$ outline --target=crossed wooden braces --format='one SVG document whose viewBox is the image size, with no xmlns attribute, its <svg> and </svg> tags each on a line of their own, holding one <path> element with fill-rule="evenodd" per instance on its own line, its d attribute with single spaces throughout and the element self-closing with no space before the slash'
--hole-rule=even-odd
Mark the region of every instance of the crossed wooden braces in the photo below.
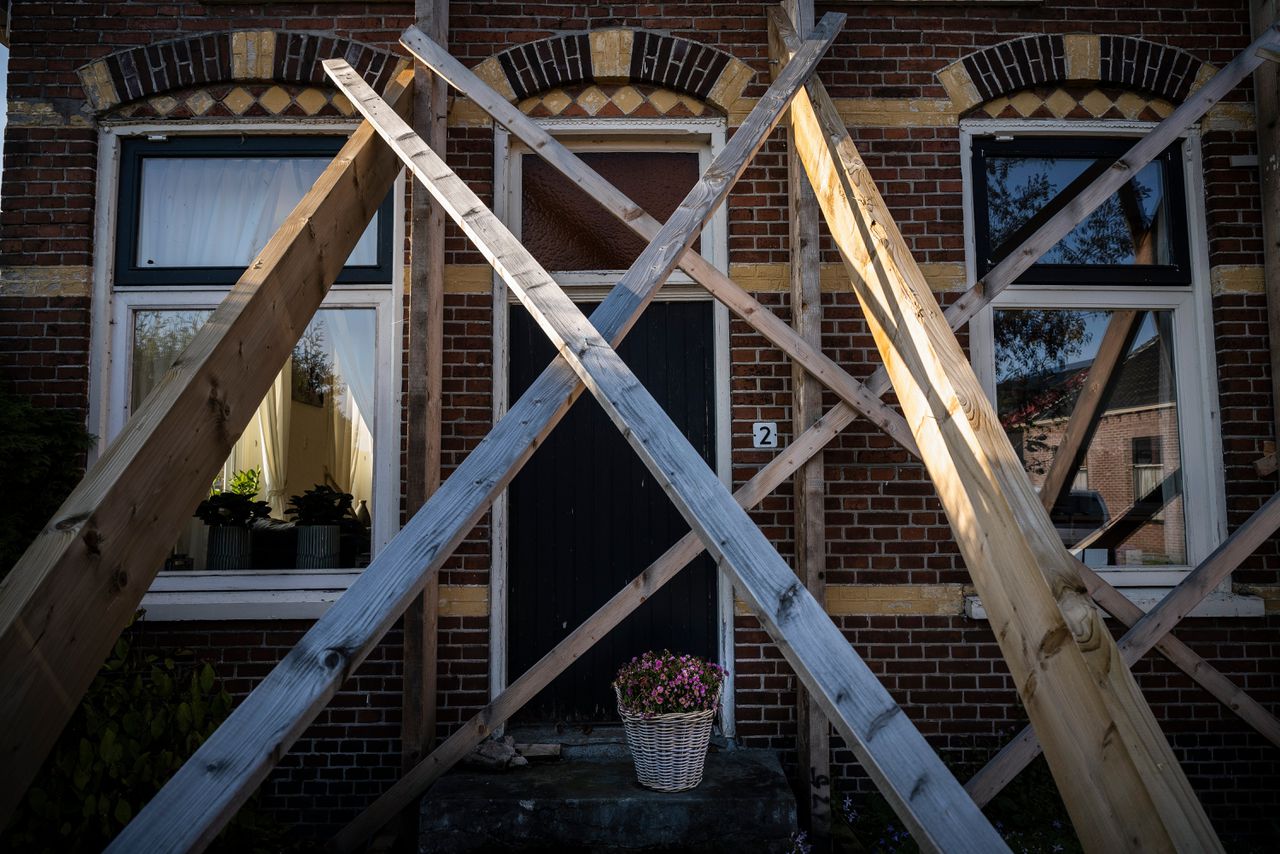
<svg viewBox="0 0 1280 854">
<path fill-rule="evenodd" d="M 963 790 L 742 509 L 756 504 L 862 413 L 927 466 L 1085 848 L 1221 848 L 1126 667 L 1154 646 L 1277 745 L 1280 722 L 1167 632 L 1280 525 L 1280 496 L 1270 500 L 1147 616 L 1063 549 L 950 331 L 963 324 L 1280 46 L 1275 26 L 1072 199 L 1070 187 L 1033 234 L 944 314 L 938 308 L 814 70 L 844 19 L 828 14 L 803 43 L 776 9 L 771 12 L 791 60 L 672 218 L 661 226 L 429 39 L 411 27 L 401 41 L 420 59 L 651 243 L 588 321 L 522 246 L 403 121 L 409 95 L 402 79 L 381 99 L 340 59 L 325 69 L 367 119 L 267 246 L 159 387 L 73 493 L 0 590 L 0 671 L 13 676 L 12 689 L 0 701 L 10 773 L 0 785 L 0 808 L 10 812 L 154 574 L 130 575 L 130 568 L 158 566 L 168 543 L 250 415 L 398 173 L 397 154 L 469 236 L 556 344 L 561 355 L 313 628 L 124 831 L 110 850 L 189 850 L 207 845 L 441 565 L 586 386 L 667 490 L 693 530 L 453 735 L 338 836 L 336 846 L 348 851 L 377 829 L 700 552 L 709 549 L 923 849 L 953 851 L 1007 850 L 973 802 L 987 802 L 1038 750 L 1029 727 Z M 677 264 L 843 400 L 731 497 L 612 350 Z M 886 364 L 863 386 L 688 247 L 788 107 L 799 152 Z M 1085 591 L 1131 629 L 1116 647 Z M 906 418 L 878 399 L 893 384 Z"/>
</svg>

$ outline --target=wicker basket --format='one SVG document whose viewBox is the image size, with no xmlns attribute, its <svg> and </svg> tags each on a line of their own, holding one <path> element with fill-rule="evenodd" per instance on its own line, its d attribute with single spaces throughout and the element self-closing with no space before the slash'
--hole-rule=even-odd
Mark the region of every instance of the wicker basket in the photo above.
<svg viewBox="0 0 1280 854">
<path fill-rule="evenodd" d="M 645 787 L 660 791 L 673 792 L 691 789 L 699 785 L 703 776 L 704 763 L 719 696 L 709 710 L 687 713 L 670 713 L 647 718 L 629 712 L 623 708 L 620 696 L 615 688 L 618 699 L 618 711 L 623 723 L 627 743 L 633 758 L 638 782 Z"/>
</svg>

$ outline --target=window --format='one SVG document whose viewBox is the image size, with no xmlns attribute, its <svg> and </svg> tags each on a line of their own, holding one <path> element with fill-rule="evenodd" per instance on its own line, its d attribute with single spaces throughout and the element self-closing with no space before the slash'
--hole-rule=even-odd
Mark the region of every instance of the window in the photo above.
<svg viewBox="0 0 1280 854">
<path fill-rule="evenodd" d="M 264 503 L 242 542 L 229 544 L 219 527 L 194 516 L 180 535 L 148 600 L 163 601 L 172 594 L 201 603 L 195 610 L 178 608 L 179 617 L 311 616 L 346 585 L 336 577 L 360 570 L 398 528 L 398 428 L 393 331 L 399 276 L 392 261 L 398 213 L 393 190 L 359 240 L 343 272 L 210 485 L 211 494 L 242 489 Z M 119 147 L 120 167 L 117 188 L 100 194 L 113 202 L 115 232 L 112 241 L 114 269 L 100 279 L 109 313 L 95 321 L 105 358 L 95 359 L 95 378 L 104 407 L 103 435 L 114 436 L 140 405 L 342 145 L 344 137 L 329 135 L 146 135 L 132 128 L 103 132 L 108 145 Z M 320 487 L 351 496 L 350 510 L 326 532 L 320 545 L 289 515 L 290 498 Z M 204 606 L 238 603 L 215 614 Z M 307 608 L 288 607 L 306 599 Z"/>
<path fill-rule="evenodd" d="M 1115 585 L 1160 586 L 1175 583 L 1216 545 L 1222 535 L 1222 487 L 1218 473 L 1213 361 L 1203 264 L 1197 261 L 1203 238 L 1194 238 L 1192 223 L 1201 221 L 1195 204 L 1188 200 L 1185 170 L 1195 168 L 1194 139 L 1174 144 L 1072 231 L 972 322 L 971 344 L 975 366 L 993 398 L 1002 423 L 1035 488 L 1052 490 L 1050 517 L 1065 546 Z M 1039 227 L 1056 193 L 1109 167 L 1132 143 L 1131 139 L 1102 137 L 1096 124 L 1079 136 L 1048 135 L 976 121 L 968 126 L 973 272 L 978 278 Z"/>
</svg>

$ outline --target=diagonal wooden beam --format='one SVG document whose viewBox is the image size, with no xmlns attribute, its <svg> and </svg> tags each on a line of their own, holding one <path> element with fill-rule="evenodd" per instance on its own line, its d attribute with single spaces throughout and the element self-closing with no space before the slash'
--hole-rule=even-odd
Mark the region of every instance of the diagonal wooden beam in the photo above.
<svg viewBox="0 0 1280 854">
<path fill-rule="evenodd" d="M 1222 850 L 1214 832 L 1127 668 L 1118 667 L 1114 642 L 1086 594 L 1082 580 L 1035 495 L 994 412 L 832 104 L 819 83 L 798 94 L 790 105 L 799 151 L 895 389 L 917 441 L 1024 704 L 1045 745 L 1045 752 L 1080 838 L 1090 850 L 1189 847 Z"/>
<path fill-rule="evenodd" d="M 1125 633 L 1118 646 L 1126 664 L 1131 665 L 1139 660 L 1163 638 L 1235 569 L 1280 527 L 1280 494 L 1269 500 L 1147 614 L 1143 616 Z M 966 783 L 966 788 L 979 804 L 987 803 L 1040 753 L 1040 746 L 1031 727 L 1027 727 Z M 1274 744 L 1280 747 L 1280 724 L 1270 717 L 1270 725 L 1261 731 Z"/>
<path fill-rule="evenodd" d="M 1120 374 L 1119 370 L 1137 332 L 1145 312 L 1131 309 L 1113 311 L 1102 338 L 1098 352 L 1088 370 L 1085 383 L 1078 397 L 1039 493 L 1041 503 L 1047 511 L 1052 511 L 1073 478 L 1096 430 L 1097 419 L 1108 401 Z"/>
<path fill-rule="evenodd" d="M 1273 24 L 1262 31 L 1252 44 L 1143 137 L 1105 172 L 1068 201 L 1050 203 L 1057 211 L 1028 238 L 1006 256 L 977 283 L 945 310 L 945 319 L 952 329 L 960 328 L 1082 221 L 1193 125 L 1215 104 L 1265 61 L 1259 54 L 1262 49 L 1280 49 L 1280 24 Z M 866 385 L 874 394 L 881 395 L 891 387 L 887 372 L 881 367 L 868 380 Z"/>
<path fill-rule="evenodd" d="M 168 551 L 271 384 L 400 171 L 399 163 L 366 124 L 361 126 L 267 244 L 147 400 L 143 403 L 0 585 L 0 669 L 7 681 L 0 703 L 0 753 L 7 771 L 0 781 L 0 817 L 7 817 L 17 804 L 113 644 L 134 613 Z M 409 109 L 409 76 L 394 83 L 389 95 L 399 111 Z"/>
<path fill-rule="evenodd" d="M 645 239 L 652 239 L 661 226 L 533 121 L 511 105 L 436 44 L 411 27 L 402 37 L 402 43 L 418 58 L 483 109 L 618 218 Z M 807 358 L 807 342 L 795 338 L 784 323 L 698 254 L 686 249 L 679 265 L 714 296 L 795 359 L 803 361 L 808 371 L 916 456 L 920 454 L 900 414 L 878 401 L 820 351 Z M 1167 637 L 1158 647 L 1161 653 L 1222 702 L 1233 702 L 1243 717 L 1256 727 L 1264 727 L 1270 716 L 1255 702 L 1234 703 L 1241 692 L 1207 662 L 1175 638 Z M 1076 562 L 1093 597 L 1109 613 L 1129 626 L 1143 613 L 1089 568 Z"/>
<path fill-rule="evenodd" d="M 415 56 L 492 117 L 643 239 L 652 241 L 663 226 L 543 128 L 511 104 L 436 43 L 413 27 L 405 31 L 400 42 Z M 915 441 L 903 418 L 821 351 L 820 347 L 806 340 L 693 249 L 687 249 L 679 256 L 679 267 L 770 342 L 776 345 L 829 389 L 918 457 Z"/>
<path fill-rule="evenodd" d="M 568 667 L 706 549 L 697 535 L 691 531 L 662 555 L 427 756 L 333 839 L 332 847 L 341 852 L 357 851 L 362 843 L 425 792 L 427 788 L 465 756 Z M 856 412 L 842 402 L 823 416 L 733 494 L 741 507 L 750 509 L 763 500 L 856 418 Z"/>
<path fill-rule="evenodd" d="M 897 813 L 924 848 L 961 851 L 1008 850 L 999 836 L 969 800 L 913 725 L 761 532 L 592 323 L 478 197 L 349 68 L 332 59 L 325 64 L 339 88 L 375 126 L 491 264 L 565 358 L 753 609 L 816 702 L 821 706 Z M 828 13 L 797 54 L 797 59 L 816 45 L 825 49 L 834 39 L 845 16 Z M 682 245 L 651 243 L 665 262 L 648 270 L 665 280 L 691 236 Z"/>
<path fill-rule="evenodd" d="M 566 361 L 557 358 L 354 582 L 114 841 L 109 851 L 197 850 L 207 845 L 399 617 L 430 576 L 440 568 L 583 390 Z M 748 118 L 673 215 L 651 247 L 642 254 L 592 315 L 592 322 L 612 344 L 622 339 L 665 279 L 666 260 L 694 238 L 777 123 L 791 98 L 816 65 L 823 51 L 816 44 L 767 90 Z"/>
<path fill-rule="evenodd" d="M 1080 540 L 1071 547 L 1076 550 L 1092 549 L 1111 549 L 1118 545 L 1160 512 L 1171 501 L 1182 494 L 1182 478 L 1181 469 L 1175 469 L 1147 493 L 1137 498 L 1129 508 Z"/>
</svg>

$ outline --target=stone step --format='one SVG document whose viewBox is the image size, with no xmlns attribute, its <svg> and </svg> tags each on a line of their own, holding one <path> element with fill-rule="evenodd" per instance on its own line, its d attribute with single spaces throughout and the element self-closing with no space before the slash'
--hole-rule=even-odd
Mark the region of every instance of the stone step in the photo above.
<svg viewBox="0 0 1280 854">
<path fill-rule="evenodd" d="M 638 785 L 630 758 L 578 758 L 493 772 L 462 770 L 445 775 L 421 800 L 420 851 L 424 854 L 519 851 L 578 852 L 679 850 L 704 852 L 787 851 L 796 825 L 795 799 L 773 751 L 739 749 L 708 753 L 703 782 L 695 789 L 677 793 L 656 792 Z"/>
</svg>

